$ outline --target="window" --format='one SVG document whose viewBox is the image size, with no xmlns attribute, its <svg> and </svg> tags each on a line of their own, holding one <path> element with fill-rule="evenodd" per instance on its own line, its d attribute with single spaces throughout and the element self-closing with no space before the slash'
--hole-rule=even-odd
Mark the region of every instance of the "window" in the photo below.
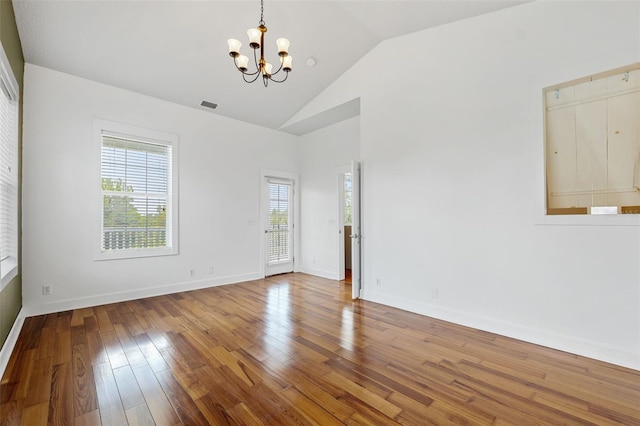
<svg viewBox="0 0 640 426">
<path fill-rule="evenodd" d="M 547 205 L 547 214 L 624 214 L 637 213 L 640 209 L 640 64 L 630 66 L 562 84 L 545 89 Z"/>
<path fill-rule="evenodd" d="M 290 226 L 292 221 L 290 205 L 291 183 L 287 182 L 270 179 L 268 183 L 269 204 L 268 233 L 268 264 L 277 262 L 288 261 L 292 260 L 291 245 L 292 236 Z"/>
<path fill-rule="evenodd" d="M 1 282 L 0 289 L 4 288 L 17 274 L 18 270 L 18 138 L 18 86 L 12 71 L 4 50 L 0 47 L 0 268 Z"/>
<path fill-rule="evenodd" d="M 352 221 L 352 178 L 351 173 L 345 173 L 344 176 L 344 225 L 350 226 Z"/>
<path fill-rule="evenodd" d="M 177 254 L 177 203 L 176 184 L 177 174 L 175 157 L 177 156 L 177 136 L 115 123 L 98 121 L 101 152 L 101 166 L 100 170 L 101 200 L 100 251 L 98 258 L 104 259 Z"/>
</svg>

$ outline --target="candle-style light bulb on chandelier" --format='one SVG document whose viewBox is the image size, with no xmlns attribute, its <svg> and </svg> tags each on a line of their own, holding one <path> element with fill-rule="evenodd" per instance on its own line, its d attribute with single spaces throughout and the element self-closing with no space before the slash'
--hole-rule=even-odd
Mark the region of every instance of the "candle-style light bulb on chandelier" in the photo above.
<svg viewBox="0 0 640 426">
<path fill-rule="evenodd" d="M 258 27 L 249 29 L 247 32 L 249 39 L 249 46 L 253 49 L 256 71 L 252 72 L 248 72 L 248 67 L 249 57 L 240 54 L 241 41 L 234 39 L 228 39 L 229 54 L 233 59 L 235 66 L 242 74 L 244 80 L 248 83 L 253 83 L 261 76 L 265 87 L 267 87 L 269 81 L 280 83 L 284 82 L 287 78 L 289 73 L 292 69 L 292 58 L 288 53 L 290 42 L 285 38 L 280 38 L 276 40 L 280 65 L 274 73 L 272 64 L 268 63 L 264 56 L 264 40 L 267 29 L 264 20 L 264 0 L 261 0 L 261 16 Z M 273 77 L 281 71 L 284 71 L 284 78 L 280 80 Z M 257 50 L 260 49 L 260 56 L 258 59 Z"/>
</svg>

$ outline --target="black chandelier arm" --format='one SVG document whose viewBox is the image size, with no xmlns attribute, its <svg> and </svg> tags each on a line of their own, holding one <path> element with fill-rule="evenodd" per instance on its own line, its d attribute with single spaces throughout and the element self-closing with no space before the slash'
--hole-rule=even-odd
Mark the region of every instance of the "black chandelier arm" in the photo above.
<svg viewBox="0 0 640 426">
<path fill-rule="evenodd" d="M 249 72 L 244 71 L 238 67 L 236 62 L 234 58 L 234 65 L 236 66 L 237 70 L 241 72 L 244 75 L 252 76 L 258 74 L 259 72 L 259 70 L 252 73 L 247 73 Z"/>
<path fill-rule="evenodd" d="M 280 80 L 277 80 L 273 78 L 273 76 L 275 73 L 269 78 L 270 80 L 276 83 L 281 83 L 287 80 L 289 72 L 287 71 L 285 71 L 285 75 L 284 79 Z"/>
<path fill-rule="evenodd" d="M 260 72 L 260 67 L 258 63 L 257 54 L 257 49 L 253 49 L 254 53 L 254 61 L 257 71 L 255 72 Z"/>
<path fill-rule="evenodd" d="M 261 74 L 258 72 L 256 72 L 251 74 L 243 73 L 242 73 L 244 81 L 248 83 L 252 83 L 256 81 L 260 76 Z M 251 76 L 255 75 L 256 76 L 252 79 L 247 80 L 247 75 Z"/>
<path fill-rule="evenodd" d="M 283 63 L 284 63 L 282 56 L 280 60 L 280 65 L 278 69 L 275 71 L 270 74 L 273 75 L 274 75 L 281 71 L 283 67 Z M 286 80 L 286 77 L 285 78 Z"/>
</svg>

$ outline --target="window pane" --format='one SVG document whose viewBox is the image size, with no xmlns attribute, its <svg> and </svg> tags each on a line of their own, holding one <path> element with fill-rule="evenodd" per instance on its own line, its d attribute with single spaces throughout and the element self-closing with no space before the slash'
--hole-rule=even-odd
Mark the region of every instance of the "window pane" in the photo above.
<svg viewBox="0 0 640 426">
<path fill-rule="evenodd" d="M 103 250 L 161 247 L 166 247 L 166 233 L 167 225 L 166 214 L 167 204 L 166 199 L 145 198 L 113 195 L 104 195 L 103 200 L 104 205 L 103 214 Z"/>
<path fill-rule="evenodd" d="M 104 136 L 103 140 L 102 157 L 102 179 L 112 179 L 118 185 L 110 185 L 112 191 L 136 192 L 141 193 L 167 193 L 169 155 L 170 153 L 169 147 L 161 147 L 157 145 L 144 143 L 136 141 L 130 141 Z"/>
<path fill-rule="evenodd" d="M 270 211 L 268 229 L 268 252 L 269 262 L 274 262 L 290 259 L 289 246 L 290 237 L 289 220 L 289 192 L 290 186 L 285 184 L 269 183 L 268 187 L 269 197 L 269 207 Z"/>
<path fill-rule="evenodd" d="M 163 247 L 167 247 L 167 220 L 170 203 L 169 167 L 171 155 L 171 147 L 103 135 L 102 142 L 102 179 L 103 201 L 102 250 L 120 250 Z"/>
<path fill-rule="evenodd" d="M 351 225 L 352 221 L 352 177 L 350 173 L 346 173 L 344 176 L 344 225 Z"/>
<path fill-rule="evenodd" d="M 18 229 L 18 185 L 17 162 L 18 154 L 17 131 L 17 99 L 12 97 L 3 90 L 0 94 L 0 260 L 2 264 L 0 270 L 3 278 L 8 277 L 17 265 L 18 259 L 17 239 Z M 5 83 L 7 76 L 1 73 L 0 78 L 0 85 L 7 87 L 9 83 Z"/>
</svg>

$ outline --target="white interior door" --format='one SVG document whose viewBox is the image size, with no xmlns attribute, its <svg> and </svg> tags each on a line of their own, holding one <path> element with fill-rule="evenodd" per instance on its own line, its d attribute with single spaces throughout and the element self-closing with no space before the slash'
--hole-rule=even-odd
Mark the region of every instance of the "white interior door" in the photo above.
<svg viewBox="0 0 640 426">
<path fill-rule="evenodd" d="M 294 208 L 293 197 L 294 193 L 293 188 L 293 182 L 289 180 L 270 178 L 266 178 L 267 192 L 267 208 L 265 222 L 265 236 L 266 258 L 265 276 L 291 272 L 294 270 L 293 229 L 294 225 L 293 220 L 293 212 Z"/>
<path fill-rule="evenodd" d="M 361 170 L 360 163 L 356 161 L 352 161 L 351 166 L 352 190 L 352 232 L 351 236 L 352 246 L 352 298 L 356 299 L 360 298 L 361 286 L 361 214 L 360 191 L 360 174 Z"/>
</svg>

